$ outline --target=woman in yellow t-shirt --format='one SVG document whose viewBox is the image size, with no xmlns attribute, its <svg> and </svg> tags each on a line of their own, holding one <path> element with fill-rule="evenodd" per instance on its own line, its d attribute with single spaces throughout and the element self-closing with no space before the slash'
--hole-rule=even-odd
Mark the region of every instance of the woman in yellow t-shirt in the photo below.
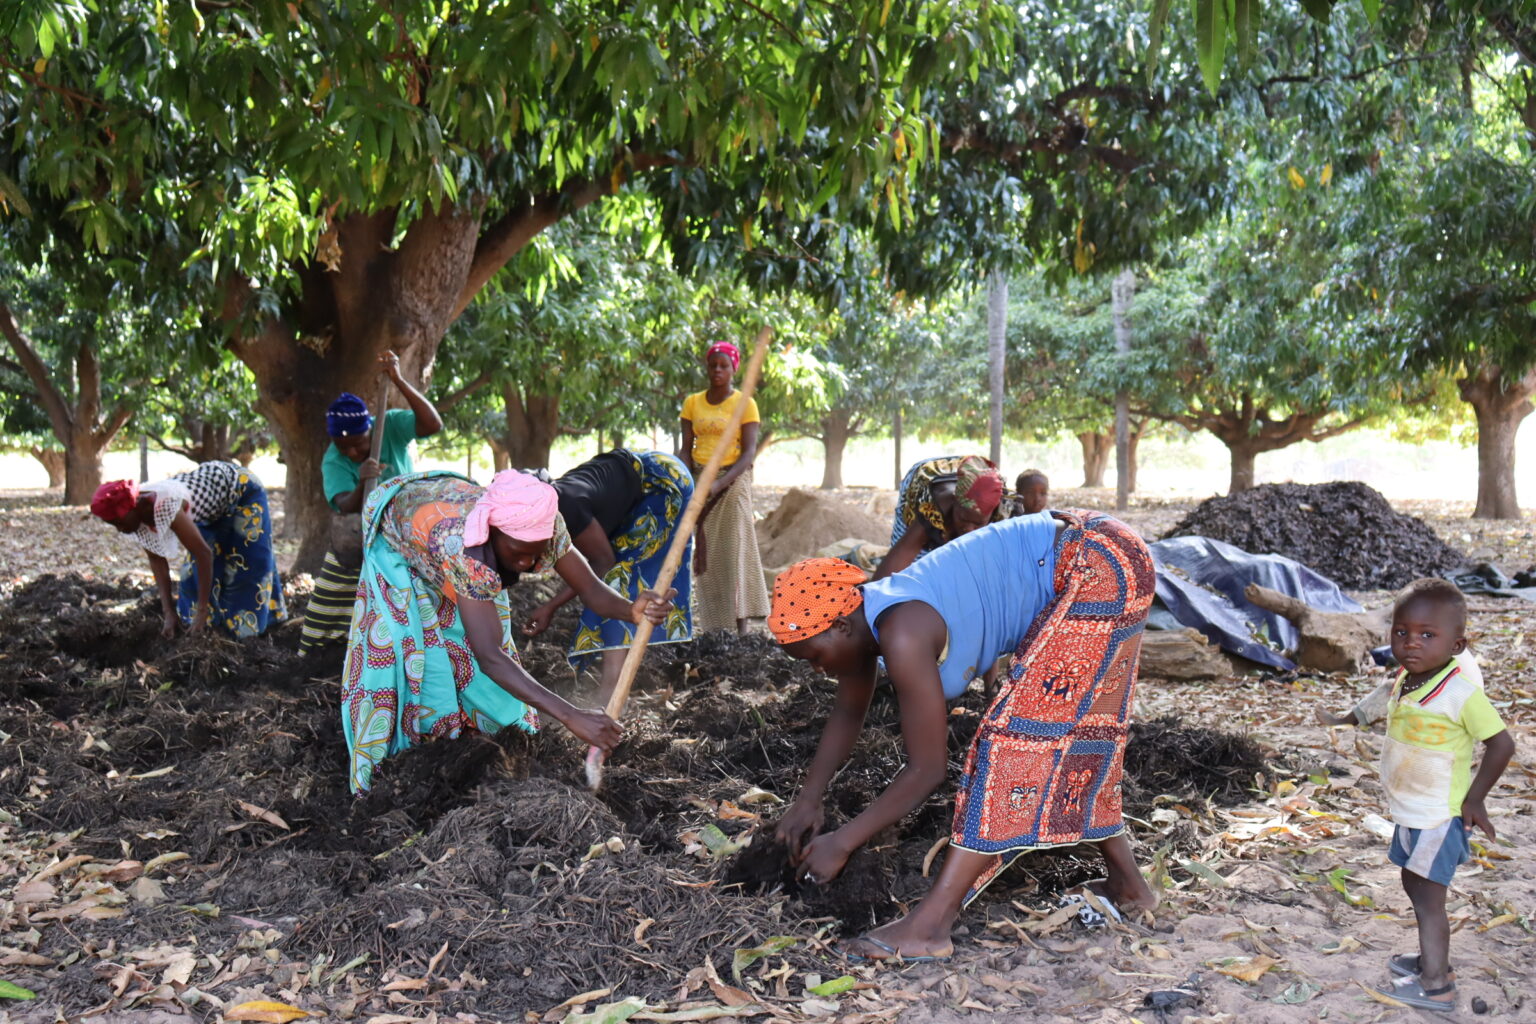
<svg viewBox="0 0 1536 1024">
<path fill-rule="evenodd" d="M 710 499 L 700 524 L 695 554 L 696 629 L 734 629 L 745 635 L 753 618 L 765 618 L 770 608 L 755 531 L 751 485 L 760 419 L 755 401 L 736 390 L 732 383 L 740 361 L 740 349 L 727 341 L 710 345 L 705 362 L 709 388 L 686 397 L 681 412 L 682 456 L 696 477 L 720 444 L 726 451 L 721 473 L 711 486 Z M 747 405 L 739 430 L 724 437 L 726 424 L 741 401 Z"/>
</svg>

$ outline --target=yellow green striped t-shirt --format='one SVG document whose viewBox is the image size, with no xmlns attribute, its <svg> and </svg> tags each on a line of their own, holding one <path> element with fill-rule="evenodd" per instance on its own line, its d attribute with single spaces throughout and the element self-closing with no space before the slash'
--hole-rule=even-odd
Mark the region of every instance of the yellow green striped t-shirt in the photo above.
<svg viewBox="0 0 1536 1024">
<path fill-rule="evenodd" d="M 1382 752 L 1381 775 L 1394 823 L 1411 828 L 1433 828 L 1458 815 L 1471 783 L 1477 745 L 1506 729 L 1482 687 L 1466 675 L 1454 659 L 1423 684 L 1404 693 L 1406 671 L 1398 672 L 1387 707 L 1387 733 Z"/>
</svg>

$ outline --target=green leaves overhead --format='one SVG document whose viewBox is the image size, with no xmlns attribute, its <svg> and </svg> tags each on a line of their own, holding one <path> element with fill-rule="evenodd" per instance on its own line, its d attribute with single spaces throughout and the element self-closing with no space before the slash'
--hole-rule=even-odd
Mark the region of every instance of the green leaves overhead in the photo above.
<svg viewBox="0 0 1536 1024">
<path fill-rule="evenodd" d="M 1222 72 L 1229 41 L 1237 54 L 1239 67 L 1248 68 L 1258 46 L 1261 6 L 1266 0 L 1190 0 L 1191 21 L 1196 59 L 1208 90 L 1214 96 L 1222 80 Z M 1171 0 L 1152 0 L 1148 28 L 1148 51 L 1145 70 L 1150 82 L 1160 61 L 1165 26 L 1172 13 Z M 1300 0 L 1301 8 L 1315 21 L 1327 24 L 1341 0 Z M 1373 26 L 1379 21 L 1380 0 L 1359 0 L 1359 5 Z M 1283 2 L 1268 0 L 1272 10 L 1283 8 Z"/>
<path fill-rule="evenodd" d="M 304 218 L 441 202 L 485 203 L 559 189 L 575 180 L 620 181 L 659 166 L 701 166 L 729 181 L 745 173 L 762 176 L 761 202 L 802 215 L 818 200 L 859 195 L 863 183 L 898 175 L 907 163 L 933 159 L 920 109 L 927 89 L 975 75 L 1008 15 L 993 4 L 928 4 L 913 0 L 807 6 L 778 0 L 745 6 L 708 0 L 653 0 L 636 4 L 541 4 L 526 0 L 486 0 L 448 5 L 431 2 L 164 4 L 143 0 L 110 6 L 48 0 L 28 7 L 3 46 L 7 117 L 27 152 L 48 131 L 47 151 L 0 168 L 25 190 L 60 196 L 90 194 L 110 207 L 140 198 L 149 179 L 174 189 L 159 200 L 205 225 L 259 182 L 291 191 Z M 296 238 L 279 240 L 283 259 L 310 256 Z"/>
<path fill-rule="evenodd" d="M 1219 85 L 1227 40 L 1227 16 L 1229 0 L 1192 0 L 1194 12 L 1196 35 L 1196 49 L 1203 78 L 1208 89 L 1214 95 Z"/>
</svg>

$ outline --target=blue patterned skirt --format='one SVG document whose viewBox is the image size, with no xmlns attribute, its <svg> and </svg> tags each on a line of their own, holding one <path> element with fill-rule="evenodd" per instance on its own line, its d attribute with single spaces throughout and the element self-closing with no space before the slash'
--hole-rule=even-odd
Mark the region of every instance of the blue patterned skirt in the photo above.
<svg viewBox="0 0 1536 1024">
<path fill-rule="evenodd" d="M 643 590 L 652 588 L 660 572 L 667 551 L 693 493 L 693 477 L 680 458 L 663 452 L 631 452 L 642 484 L 642 499 L 631 509 L 628 522 L 610 540 L 617 561 L 604 577 L 604 582 L 633 602 Z M 636 628 L 634 622 L 602 618 L 590 609 L 584 609 L 569 652 L 570 663 L 581 668 L 597 653 L 629 648 Z M 690 641 L 693 636 L 691 584 L 691 539 L 672 584 L 678 591 L 665 624 L 654 629 L 649 645 Z"/>
<path fill-rule="evenodd" d="M 213 552 L 213 580 L 210 597 L 209 625 L 236 637 L 258 636 L 286 617 L 286 605 L 273 547 L 272 519 L 266 493 L 261 483 L 248 471 L 240 472 L 239 489 L 230 513 L 208 524 L 197 523 L 200 534 Z M 190 623 L 196 608 L 199 588 L 195 561 L 188 554 L 182 566 L 177 607 L 183 623 Z"/>
</svg>

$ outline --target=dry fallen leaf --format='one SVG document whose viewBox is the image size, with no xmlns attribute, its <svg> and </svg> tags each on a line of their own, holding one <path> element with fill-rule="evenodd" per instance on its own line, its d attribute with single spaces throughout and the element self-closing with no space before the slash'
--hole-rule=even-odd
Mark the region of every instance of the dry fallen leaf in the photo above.
<svg viewBox="0 0 1536 1024">
<path fill-rule="evenodd" d="M 925 855 L 922 864 L 922 877 L 929 877 L 932 864 L 939 853 L 949 845 L 950 837 L 946 835 L 935 841 Z"/>
<path fill-rule="evenodd" d="M 225 1010 L 223 1016 L 226 1021 L 252 1021 L 267 1024 L 283 1024 L 310 1016 L 309 1012 L 286 1003 L 258 1000 L 239 1004 Z"/>
<path fill-rule="evenodd" d="M 1244 962 L 1239 962 L 1217 968 L 1217 972 L 1248 984 L 1252 984 L 1256 982 L 1267 972 L 1278 965 L 1279 961 L 1267 956 L 1256 956 Z"/>
<path fill-rule="evenodd" d="M 146 877 L 140 877 L 129 887 L 128 894 L 135 900 L 151 905 L 161 902 L 166 898 L 161 884 L 156 880 Z"/>
<path fill-rule="evenodd" d="M 159 855 L 153 858 L 144 865 L 144 874 L 149 875 L 168 864 L 190 859 L 190 855 L 184 852 L 177 851 Z"/>
<path fill-rule="evenodd" d="M 236 802 L 238 807 L 251 818 L 263 821 L 285 830 L 291 829 L 284 819 L 272 811 L 242 800 Z"/>
<path fill-rule="evenodd" d="M 640 922 L 633 931 L 633 941 L 637 944 L 647 949 L 651 948 L 649 944 L 645 942 L 644 937 L 647 931 L 655 922 L 654 918 L 647 917 Z"/>
<path fill-rule="evenodd" d="M 560 1010 L 594 1001 L 611 994 L 613 990 L 610 986 L 601 989 L 586 991 L 570 997 L 550 1009 L 551 1013 Z"/>
<path fill-rule="evenodd" d="M 56 890 L 53 885 L 45 881 L 34 880 L 17 885 L 13 892 L 13 899 L 18 904 L 42 903 L 52 899 L 56 896 Z"/>
<path fill-rule="evenodd" d="M 94 875 L 106 881 L 118 883 L 131 881 L 144 873 L 145 866 L 142 862 L 135 860 L 121 860 L 110 865 L 104 865 L 98 870 L 93 870 L 95 865 L 86 866 L 85 873 Z"/>
<path fill-rule="evenodd" d="M 91 857 L 81 854 L 69 857 L 46 867 L 34 876 L 31 881 L 40 881 L 60 874 L 65 871 L 91 861 Z"/>
</svg>

